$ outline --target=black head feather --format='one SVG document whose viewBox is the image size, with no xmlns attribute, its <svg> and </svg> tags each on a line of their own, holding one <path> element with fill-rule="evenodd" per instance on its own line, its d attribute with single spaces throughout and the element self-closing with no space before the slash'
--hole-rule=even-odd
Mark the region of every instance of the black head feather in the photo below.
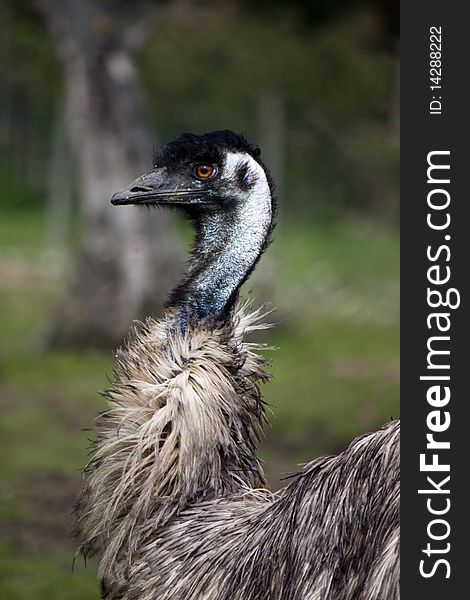
<svg viewBox="0 0 470 600">
<path fill-rule="evenodd" d="M 167 144 L 162 151 L 154 153 L 154 167 L 165 167 L 171 171 L 177 169 L 182 165 L 188 162 L 197 161 L 208 161 L 217 164 L 221 164 L 226 153 L 229 152 L 245 152 L 251 155 L 255 160 L 261 164 L 260 158 L 261 152 L 257 146 L 251 144 L 241 135 L 228 130 L 220 130 L 203 134 L 185 133 L 175 140 Z"/>
</svg>

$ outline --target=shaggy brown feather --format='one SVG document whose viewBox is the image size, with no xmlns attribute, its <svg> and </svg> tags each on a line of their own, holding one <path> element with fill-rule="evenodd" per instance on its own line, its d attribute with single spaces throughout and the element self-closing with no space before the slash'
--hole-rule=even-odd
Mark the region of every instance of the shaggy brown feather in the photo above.
<svg viewBox="0 0 470 600">
<path fill-rule="evenodd" d="M 93 456 L 85 471 L 85 486 L 76 506 L 77 532 L 81 551 L 86 555 L 102 553 L 100 572 L 102 577 L 112 577 L 122 580 L 122 570 L 129 561 L 149 527 L 163 526 L 172 516 L 199 500 L 220 497 L 265 486 L 264 473 L 255 452 L 265 417 L 258 383 L 270 378 L 264 369 L 267 361 L 254 352 L 261 346 L 243 341 L 244 335 L 251 330 L 267 327 L 260 322 L 261 309 L 247 314 L 244 306 L 223 328 L 189 328 L 184 332 L 172 326 L 173 314 L 158 322 L 151 319 L 135 325 L 124 347 L 117 352 L 114 384 L 104 393 L 112 408 L 97 419 L 97 438 Z"/>
<path fill-rule="evenodd" d="M 103 597 L 111 599 L 172 600 L 390 600 L 398 598 L 398 422 L 392 423 L 380 431 L 358 438 L 340 456 L 317 458 L 276 497 L 262 489 L 265 483 L 256 448 L 265 418 L 258 382 L 267 381 L 266 361 L 255 352 L 260 346 L 244 341 L 248 332 L 264 327 L 260 310 L 248 314 L 245 304 L 222 329 L 188 328 L 185 333 L 173 328 L 171 312 L 163 321 L 148 320 L 136 325 L 124 347 L 117 354 L 115 382 L 106 394 L 112 408 L 98 418 L 96 448 L 85 474 L 85 485 L 77 505 L 77 535 L 83 555 L 99 554 Z"/>
</svg>

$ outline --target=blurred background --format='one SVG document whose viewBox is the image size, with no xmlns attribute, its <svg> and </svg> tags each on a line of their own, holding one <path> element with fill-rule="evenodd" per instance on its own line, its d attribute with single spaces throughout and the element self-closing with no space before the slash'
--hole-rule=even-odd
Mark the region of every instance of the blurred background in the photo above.
<svg viewBox="0 0 470 600">
<path fill-rule="evenodd" d="M 264 340 L 280 349 L 271 352 L 273 380 L 263 391 L 272 413 L 262 452 L 272 488 L 283 486 L 282 478 L 319 454 L 340 452 L 354 436 L 377 428 L 398 413 L 399 362 L 398 143 L 399 110 L 398 3 L 394 0 L 325 0 L 257 1 L 3 0 L 0 7 L 0 358 L 0 598 L 5 599 L 85 600 L 98 598 L 95 569 L 78 558 L 72 575 L 74 547 L 69 538 L 70 513 L 87 455 L 94 416 L 106 406 L 98 393 L 108 385 L 113 353 L 134 318 L 159 313 L 162 299 L 180 272 L 192 232 L 173 215 L 110 207 L 109 197 L 151 166 L 152 148 L 186 132 L 231 128 L 259 145 L 277 183 L 280 210 L 275 239 L 244 291 L 276 306 L 277 329 L 263 333 Z"/>
</svg>

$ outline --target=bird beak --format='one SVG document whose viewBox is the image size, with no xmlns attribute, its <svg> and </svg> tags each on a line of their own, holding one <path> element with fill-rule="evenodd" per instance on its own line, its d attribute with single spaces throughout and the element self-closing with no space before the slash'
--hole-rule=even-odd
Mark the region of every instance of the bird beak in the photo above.
<svg viewBox="0 0 470 600">
<path fill-rule="evenodd" d="M 114 205 L 126 205 L 130 204 L 141 205 L 178 205 L 201 204 L 205 203 L 204 198 L 209 195 L 208 190 L 189 189 L 187 186 L 187 181 L 178 182 L 178 175 L 168 175 L 166 169 L 162 168 L 156 168 L 138 178 L 126 189 L 113 195 L 110 202 Z"/>
</svg>

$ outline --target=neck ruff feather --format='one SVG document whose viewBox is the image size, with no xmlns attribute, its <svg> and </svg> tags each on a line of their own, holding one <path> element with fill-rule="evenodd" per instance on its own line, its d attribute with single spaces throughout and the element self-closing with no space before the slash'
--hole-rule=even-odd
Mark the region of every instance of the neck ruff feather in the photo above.
<svg viewBox="0 0 470 600">
<path fill-rule="evenodd" d="M 97 419 L 97 434 L 92 457 L 85 470 L 85 485 L 76 505 L 77 526 L 76 535 L 80 543 L 80 550 L 84 555 L 102 554 L 101 575 L 109 574 L 122 551 L 129 558 L 146 532 L 146 523 L 154 530 L 183 509 L 197 501 L 248 493 L 265 486 L 264 472 L 255 452 L 266 418 L 258 384 L 270 379 L 265 369 L 267 361 L 255 352 L 267 346 L 245 341 L 245 336 L 252 331 L 270 327 L 262 321 L 266 313 L 260 308 L 250 312 L 250 304 L 237 305 L 230 320 L 221 328 L 188 327 L 184 332 L 173 326 L 174 316 L 170 310 L 162 320 L 147 319 L 144 323 L 136 323 L 123 347 L 117 353 L 112 387 L 104 393 L 111 407 Z"/>
</svg>

